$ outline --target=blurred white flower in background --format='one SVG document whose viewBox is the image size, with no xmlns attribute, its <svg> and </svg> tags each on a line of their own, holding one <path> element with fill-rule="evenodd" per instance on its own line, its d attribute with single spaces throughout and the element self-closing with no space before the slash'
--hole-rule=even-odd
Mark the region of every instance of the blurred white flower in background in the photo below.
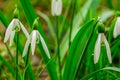
<svg viewBox="0 0 120 80">
<path fill-rule="evenodd" d="M 21 30 L 22 30 L 26 37 L 28 38 L 29 35 L 27 31 L 21 22 L 16 18 L 14 18 L 10 23 L 7 29 L 5 34 L 4 43 L 6 43 L 10 37 L 10 47 L 12 44 L 14 39 L 15 33 Z"/>
<path fill-rule="evenodd" d="M 51 12 L 53 16 L 59 16 L 61 14 L 62 10 L 62 0 L 52 0 L 51 7 Z"/>
<path fill-rule="evenodd" d="M 107 40 L 104 34 L 105 33 L 99 33 L 98 36 L 95 46 L 94 51 L 94 64 L 98 63 L 99 57 L 100 57 L 101 43 L 104 43 L 106 47 L 107 55 L 109 62 L 110 63 L 112 63 L 112 60 L 110 48 Z"/>
<path fill-rule="evenodd" d="M 49 58 L 50 58 L 50 54 L 45 42 L 43 38 L 39 32 L 37 31 L 39 30 L 33 30 L 26 42 L 23 52 L 23 56 L 22 54 L 23 58 L 27 53 L 29 45 L 31 44 L 31 47 L 32 55 L 34 55 L 36 44 L 36 43 L 40 43 L 38 42 L 40 41 L 46 54 L 48 57 Z"/>
<path fill-rule="evenodd" d="M 116 38 L 119 34 L 120 36 L 120 17 L 117 17 L 117 18 L 114 28 L 113 33 L 113 37 Z"/>
</svg>

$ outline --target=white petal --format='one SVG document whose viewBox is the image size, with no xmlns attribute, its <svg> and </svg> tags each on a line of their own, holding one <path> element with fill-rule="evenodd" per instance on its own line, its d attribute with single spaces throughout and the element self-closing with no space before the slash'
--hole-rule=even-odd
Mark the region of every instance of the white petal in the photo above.
<svg viewBox="0 0 120 80">
<path fill-rule="evenodd" d="M 13 19 L 8 26 L 8 27 L 5 34 L 4 43 L 6 43 L 9 38 L 11 33 L 14 26 L 15 19 Z"/>
<path fill-rule="evenodd" d="M 37 37 L 36 33 L 37 35 L 36 30 L 33 30 L 32 34 L 31 32 L 32 36 L 31 43 L 32 55 L 34 55 L 34 53 L 36 45 L 36 35 Z"/>
<path fill-rule="evenodd" d="M 117 19 L 114 27 L 113 36 L 115 39 L 119 34 L 120 36 L 120 17 L 117 17 Z"/>
<path fill-rule="evenodd" d="M 15 34 L 15 31 L 12 31 L 10 37 L 10 46 L 12 46 Z"/>
<path fill-rule="evenodd" d="M 101 44 L 101 34 L 98 34 L 98 37 L 95 45 L 94 52 L 94 63 L 95 65 L 98 61 L 100 56 Z"/>
<path fill-rule="evenodd" d="M 29 38 L 29 34 L 22 23 L 18 20 L 20 24 L 20 26 L 23 32 L 27 38 Z"/>
<path fill-rule="evenodd" d="M 109 62 L 110 63 L 112 63 L 112 60 L 110 48 L 107 40 L 104 34 L 101 35 L 102 38 L 101 38 L 104 43 L 106 47 L 107 55 Z"/>
<path fill-rule="evenodd" d="M 56 5 L 55 7 L 56 1 L 57 0 L 52 0 L 51 7 L 51 12 L 54 17 L 55 15 L 55 11 Z"/>
<path fill-rule="evenodd" d="M 58 17 L 61 13 L 62 11 L 62 0 L 57 0 L 56 4 L 56 8 L 55 12 Z"/>
<path fill-rule="evenodd" d="M 28 48 L 30 44 L 30 37 L 29 37 L 26 42 L 25 45 L 22 56 L 23 57 L 27 54 Z"/>
<path fill-rule="evenodd" d="M 37 34 L 39 35 L 41 43 L 45 52 L 49 59 L 50 59 L 50 54 L 47 46 L 43 38 L 37 30 Z"/>
</svg>

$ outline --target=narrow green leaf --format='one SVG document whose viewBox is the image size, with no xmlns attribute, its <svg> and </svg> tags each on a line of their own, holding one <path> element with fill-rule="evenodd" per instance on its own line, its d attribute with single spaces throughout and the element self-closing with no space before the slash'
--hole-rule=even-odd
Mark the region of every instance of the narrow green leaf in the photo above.
<svg viewBox="0 0 120 80">
<path fill-rule="evenodd" d="M 47 64 L 49 60 L 51 60 L 47 66 L 47 70 L 50 76 L 51 80 L 58 80 L 57 71 L 56 70 L 56 66 L 54 62 L 53 61 L 53 60 L 49 59 L 46 54 L 41 44 L 41 43 L 38 45 L 41 52 L 41 54 L 45 63 L 46 64 Z M 36 15 L 34 10 L 30 2 L 30 0 L 19 0 L 21 5 L 23 9 L 27 19 L 30 25 L 31 28 L 32 26 L 32 25 L 37 16 Z M 42 27 L 40 21 L 39 22 L 38 30 L 45 40 L 46 40 L 45 37 L 44 33 L 42 29 Z M 29 67 L 28 68 L 29 70 Z"/>
<path fill-rule="evenodd" d="M 8 20 L 6 20 L 6 18 L 0 10 L 0 18 L 1 22 L 5 25 L 6 29 L 8 25 Z"/>
<path fill-rule="evenodd" d="M 106 67 L 101 69 L 91 73 L 79 80 L 89 80 L 90 78 L 91 77 L 98 73 L 102 71 L 110 70 L 111 71 L 119 72 L 120 74 L 120 68 L 114 67 Z"/>
<path fill-rule="evenodd" d="M 89 14 L 89 10 L 91 9 L 92 10 L 92 14 L 95 14 L 96 10 L 97 9 L 100 2 L 100 0 L 95 0 L 96 4 L 96 5 L 97 6 L 93 5 L 94 3 L 95 5 L 94 0 L 87 0 L 85 4 L 83 6 L 75 16 L 73 22 L 72 38 L 73 41 L 73 39 L 80 28 L 80 25 L 83 21 L 84 23 L 88 22 L 84 20 L 87 20 L 84 18 L 88 17 L 87 14 Z M 61 48 L 60 52 L 61 60 L 62 62 L 68 49 L 68 41 L 69 31 L 69 27 L 62 41 L 61 42 L 60 48 Z M 94 8 L 95 7 L 97 8 Z"/>
<path fill-rule="evenodd" d="M 113 60 L 115 57 L 119 52 L 120 40 L 120 36 L 115 40 L 114 41 L 111 45 L 111 50 Z"/>
<path fill-rule="evenodd" d="M 108 40 L 109 44 L 111 44 L 113 37 L 113 32 L 116 20 L 116 18 L 113 20 L 108 33 Z"/>
<path fill-rule="evenodd" d="M 86 51 L 86 57 L 87 55 L 86 60 L 87 58 L 86 62 L 87 60 L 87 64 L 89 67 L 92 61 L 93 63 L 93 57 L 95 44 L 97 39 L 98 34 L 97 30 L 95 30 L 93 35 L 88 46 L 87 50 Z"/>
<path fill-rule="evenodd" d="M 9 64 L 0 54 L 0 60 L 8 69 L 13 76 L 14 78 L 15 76 L 15 71 L 11 65 L 12 64 Z"/>
<path fill-rule="evenodd" d="M 25 80 L 25 73 L 27 72 L 28 66 L 31 64 L 28 64 L 25 68 L 23 72 L 22 80 Z"/>
<path fill-rule="evenodd" d="M 74 80 L 75 78 L 76 73 L 79 65 L 80 64 L 83 57 L 83 55 L 86 55 L 84 54 L 83 54 L 91 37 L 93 33 L 94 27 L 95 27 L 97 22 L 94 20 L 91 21 L 87 23 L 79 30 L 72 43 L 69 51 L 65 66 L 63 76 L 63 80 Z"/>
<path fill-rule="evenodd" d="M 25 15 L 26 16 L 29 23 L 32 28 L 32 25 L 36 17 L 37 17 L 33 8 L 31 5 L 30 0 L 19 0 L 22 8 L 23 8 Z"/>
<path fill-rule="evenodd" d="M 1 22 L 2 21 L 6 28 L 8 27 L 8 21 L 1 12 L 0 15 L 2 15 L 2 16 L 0 16 Z M 29 68 L 28 68 L 28 74 L 31 75 L 30 78 L 32 80 L 34 79 L 35 80 L 35 77 L 34 77 L 34 72 L 32 71 L 32 66 L 29 66 Z M 21 44 L 20 41 L 18 43 L 19 46 L 18 46 L 18 49 L 19 49 L 21 55 L 23 50 L 23 46 Z M 16 35 L 14 41 L 16 42 Z M 5 37 L 2 34 L 3 38 Z M 24 60 L 25 60 L 25 57 Z M 4 17 L 4 18 L 3 17 Z M 2 18 L 3 18 L 3 19 Z"/>
<path fill-rule="evenodd" d="M 44 47 L 40 47 L 42 46 L 40 42 L 38 45 L 38 46 L 40 49 L 41 54 L 43 57 L 46 64 L 47 64 L 46 67 L 50 77 L 51 77 L 51 80 L 58 80 L 56 67 L 55 64 L 52 59 L 48 59 L 48 57 L 47 57 L 43 48 Z M 56 73 L 56 74 L 55 75 L 55 73 Z"/>
<path fill-rule="evenodd" d="M 94 65 L 95 67 L 93 59 L 94 49 L 95 44 L 97 39 L 98 33 L 98 28 L 96 26 L 96 29 L 94 31 L 92 38 L 91 38 L 87 48 L 84 54 L 85 54 L 85 58 L 84 58 L 86 63 L 85 64 L 88 68 L 88 72 L 93 72 L 94 70 Z M 77 75 L 83 74 L 82 73 L 80 67 L 81 67 L 81 63 L 79 66 L 78 72 L 79 71 Z M 78 77 L 78 79 L 79 79 L 79 78 Z"/>
</svg>

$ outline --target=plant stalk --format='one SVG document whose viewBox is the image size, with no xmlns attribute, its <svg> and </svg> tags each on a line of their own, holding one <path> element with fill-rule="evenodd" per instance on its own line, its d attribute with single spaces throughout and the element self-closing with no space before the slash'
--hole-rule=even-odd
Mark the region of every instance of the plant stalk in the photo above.
<svg viewBox="0 0 120 80">
<path fill-rule="evenodd" d="M 56 30 L 57 42 L 57 49 L 58 59 L 59 71 L 59 76 L 60 80 L 61 80 L 61 69 L 60 56 L 60 43 L 59 34 L 58 21 L 58 16 L 56 16 Z"/>
<path fill-rule="evenodd" d="M 18 46 L 19 34 L 20 33 L 16 32 L 16 46 L 17 44 L 16 49 L 16 80 L 18 80 Z"/>
<path fill-rule="evenodd" d="M 27 78 L 27 69 L 26 69 L 28 65 L 29 58 L 30 52 L 30 46 L 29 44 L 28 49 L 26 61 L 25 67 L 26 71 L 25 69 L 25 75 L 24 79 L 26 80 Z"/>
<path fill-rule="evenodd" d="M 27 55 L 25 67 L 27 67 L 29 58 L 30 52 L 30 46 L 29 44 Z"/>
</svg>

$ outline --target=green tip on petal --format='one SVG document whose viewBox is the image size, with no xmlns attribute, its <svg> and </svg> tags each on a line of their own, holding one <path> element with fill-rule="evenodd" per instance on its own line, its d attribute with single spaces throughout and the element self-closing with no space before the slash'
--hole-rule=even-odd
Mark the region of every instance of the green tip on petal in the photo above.
<svg viewBox="0 0 120 80">
<path fill-rule="evenodd" d="M 104 33 L 105 32 L 105 28 L 104 24 L 100 21 L 98 23 L 98 32 L 100 33 Z"/>
<path fill-rule="evenodd" d="M 38 28 L 39 22 L 38 24 L 39 17 L 37 17 L 34 21 L 32 27 L 33 30 L 37 30 Z"/>
<path fill-rule="evenodd" d="M 13 13 L 14 17 L 15 18 L 19 18 L 19 10 L 17 4 L 16 7 Z"/>
</svg>

